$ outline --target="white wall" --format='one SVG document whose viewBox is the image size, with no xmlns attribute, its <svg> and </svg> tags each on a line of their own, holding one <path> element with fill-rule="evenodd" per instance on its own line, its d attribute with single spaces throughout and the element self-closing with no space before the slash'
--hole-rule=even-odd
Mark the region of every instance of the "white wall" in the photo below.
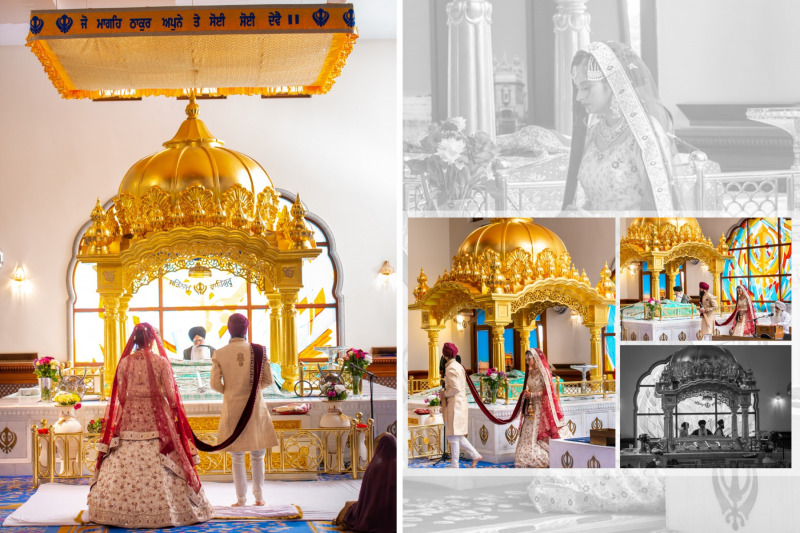
<svg viewBox="0 0 800 533">
<path fill-rule="evenodd" d="M 114 196 L 127 169 L 139 159 L 161 149 L 161 143 L 171 138 L 184 118 L 185 102 L 155 96 L 138 102 L 96 102 L 60 99 L 33 53 L 22 46 L 0 46 L 0 162 L 0 247 L 7 261 L 0 273 L 0 352 L 36 352 L 65 359 L 67 351 L 67 268 L 75 235 L 88 218 L 97 197 L 103 202 Z M 396 142 L 396 48 L 394 40 L 358 40 L 345 68 L 329 94 L 308 99 L 262 99 L 258 97 L 233 97 L 218 101 L 201 101 L 201 116 L 212 133 L 226 142 L 226 146 L 255 158 L 267 170 L 276 186 L 298 192 L 309 210 L 322 218 L 331 228 L 343 266 L 346 344 L 366 348 L 396 345 L 396 293 L 377 288 L 377 272 L 385 259 L 397 267 L 396 210 L 397 157 Z M 17 263 L 25 265 L 31 278 L 31 290 L 23 299 L 12 294 L 10 274 Z"/>
<path fill-rule="evenodd" d="M 409 218 L 408 223 L 408 302 L 415 302 L 412 292 L 416 284 L 420 266 L 424 268 L 428 278 L 428 285 L 432 287 L 437 278 L 445 269 L 450 270 L 450 261 L 465 238 L 475 229 L 487 223 L 485 219 L 474 222 L 470 219 L 421 219 Z M 533 221 L 552 230 L 562 239 L 579 271 L 584 268 L 593 285 L 599 281 L 601 269 L 607 261 L 610 266 L 615 256 L 615 219 L 547 219 L 541 218 Z M 552 363 L 588 363 L 590 359 L 589 330 L 577 320 L 570 318 L 570 312 L 559 315 L 549 309 L 547 313 L 548 357 Z M 420 327 L 420 311 L 408 311 L 408 370 L 427 370 L 427 335 Z M 471 326 L 463 332 L 458 332 L 453 324 L 449 324 L 439 335 L 439 348 L 446 342 L 452 342 L 457 345 L 467 367 L 472 367 Z"/>
<path fill-rule="evenodd" d="M 750 0 L 659 0 L 657 6 L 658 16 L 659 87 L 662 99 L 668 104 L 691 103 L 796 103 L 800 87 L 800 71 L 792 66 L 800 63 L 800 35 L 797 31 L 797 22 L 800 18 L 800 4 L 794 0 L 771 0 L 767 2 L 754 2 Z"/>
</svg>

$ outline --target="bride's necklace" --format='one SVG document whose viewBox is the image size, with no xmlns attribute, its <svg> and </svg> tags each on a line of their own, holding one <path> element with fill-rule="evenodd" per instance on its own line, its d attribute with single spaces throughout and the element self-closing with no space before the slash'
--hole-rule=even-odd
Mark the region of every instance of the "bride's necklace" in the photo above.
<svg viewBox="0 0 800 533">
<path fill-rule="evenodd" d="M 612 145 L 622 134 L 628 127 L 627 123 L 624 119 L 620 119 L 615 125 L 611 126 L 608 125 L 605 120 L 601 120 L 598 125 L 598 135 L 602 141 L 606 148 Z"/>
</svg>

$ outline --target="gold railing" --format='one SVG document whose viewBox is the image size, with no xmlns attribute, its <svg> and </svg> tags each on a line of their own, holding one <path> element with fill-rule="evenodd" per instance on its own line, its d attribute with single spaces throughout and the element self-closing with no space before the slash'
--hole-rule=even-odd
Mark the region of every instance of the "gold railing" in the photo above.
<svg viewBox="0 0 800 533">
<path fill-rule="evenodd" d="M 105 400 L 104 366 L 83 366 L 79 364 L 73 364 L 73 366 L 64 369 L 63 374 L 75 376 L 82 375 L 85 369 L 86 373 L 84 380 L 85 395 L 100 395 L 100 402 Z"/>
<path fill-rule="evenodd" d="M 594 396 L 601 395 L 604 399 L 607 395 L 616 394 L 616 380 L 589 380 L 584 381 L 558 382 L 556 386 L 559 392 L 560 397 L 565 398 L 571 397 Z"/>
<path fill-rule="evenodd" d="M 340 428 L 276 429 L 280 445 L 271 449 L 265 458 L 265 474 L 336 474 L 349 473 L 355 479 L 365 471 L 374 454 L 374 442 L 372 438 L 373 420 L 369 419 L 363 424 L 361 412 L 355 419 L 351 419 L 349 427 Z M 36 488 L 43 479 L 52 482 L 61 479 L 87 478 L 93 476 L 97 457 L 97 445 L 102 435 L 94 433 L 55 433 L 52 425 L 47 426 L 47 420 L 43 419 L 40 426 L 32 425 L 33 484 Z M 229 474 L 233 471 L 229 452 L 208 453 L 200 451 L 200 463 L 196 466 L 199 476 Z M 195 430 L 197 437 L 205 443 L 216 444 L 217 430 Z M 352 442 L 357 442 L 358 459 L 353 461 Z M 250 468 L 249 454 L 246 460 L 246 468 Z"/>
<path fill-rule="evenodd" d="M 408 393 L 409 395 L 413 394 L 429 389 L 429 383 L 427 378 L 423 379 L 414 378 L 410 376 L 408 378 Z"/>
<path fill-rule="evenodd" d="M 444 423 L 436 423 L 438 424 L 420 425 L 409 425 L 408 459 L 412 459 L 430 457 L 441 456 L 446 442 L 443 437 Z"/>
</svg>

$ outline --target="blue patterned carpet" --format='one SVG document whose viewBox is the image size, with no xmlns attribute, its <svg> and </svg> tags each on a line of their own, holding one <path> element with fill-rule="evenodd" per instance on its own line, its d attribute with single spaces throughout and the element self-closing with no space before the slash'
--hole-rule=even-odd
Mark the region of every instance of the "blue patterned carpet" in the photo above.
<svg viewBox="0 0 800 533">
<path fill-rule="evenodd" d="M 450 468 L 450 460 L 444 461 L 437 464 L 435 459 L 433 460 L 425 458 L 409 460 L 408 464 L 409 468 Z M 476 468 L 487 469 L 501 469 L 514 468 L 514 462 L 501 463 L 497 464 L 480 461 Z M 472 461 L 467 459 L 462 458 L 460 461 L 460 468 L 469 468 Z"/>
<path fill-rule="evenodd" d="M 227 533 L 323 533 L 340 531 L 328 521 L 247 521 L 229 522 L 214 521 L 187 527 L 145 530 L 154 533 L 161 532 L 204 533 L 212 532 Z M 18 477 L 0 477 L 0 523 L 35 493 L 30 475 Z M 10 527 L 2 528 L 2 533 L 131 533 L 143 531 L 103 526 L 90 525 L 76 526 L 22 527 Z M 88 484 L 89 479 L 63 480 L 59 483 Z M 346 479 L 347 476 L 326 475 L 321 477 L 327 479 Z"/>
</svg>

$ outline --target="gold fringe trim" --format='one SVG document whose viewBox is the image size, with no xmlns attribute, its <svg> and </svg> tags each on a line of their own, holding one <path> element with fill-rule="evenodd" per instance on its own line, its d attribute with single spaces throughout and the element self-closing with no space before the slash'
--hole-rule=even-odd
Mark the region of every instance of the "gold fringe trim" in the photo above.
<svg viewBox="0 0 800 533">
<path fill-rule="evenodd" d="M 333 87 L 335 80 L 341 73 L 358 37 L 357 31 L 353 33 L 334 34 L 332 43 L 319 75 L 314 85 L 271 87 L 235 87 L 217 88 L 213 96 L 243 95 L 280 96 L 301 96 L 326 94 Z M 76 89 L 55 55 L 44 40 L 34 40 L 26 43 L 39 60 L 53 85 L 64 99 L 135 99 L 150 96 L 185 97 L 188 93 L 183 89 L 161 89 L 155 88 L 133 89 L 127 94 L 118 94 L 100 90 L 94 91 Z"/>
</svg>

